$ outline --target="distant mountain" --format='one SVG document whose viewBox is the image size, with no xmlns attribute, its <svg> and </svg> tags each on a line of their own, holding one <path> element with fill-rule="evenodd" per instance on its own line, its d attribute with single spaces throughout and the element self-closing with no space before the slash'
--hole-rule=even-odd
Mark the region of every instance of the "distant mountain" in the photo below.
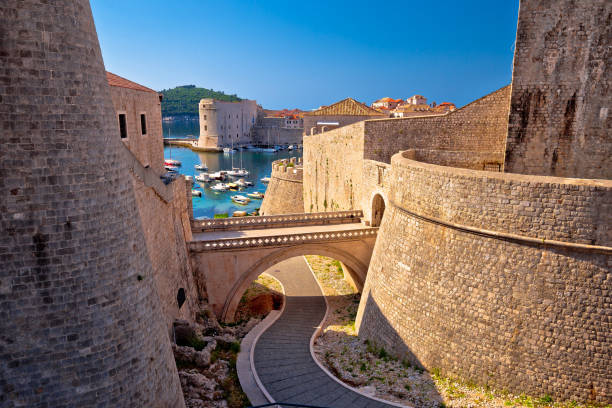
<svg viewBox="0 0 612 408">
<path fill-rule="evenodd" d="M 198 105 L 200 100 L 204 98 L 211 98 L 223 101 L 240 101 L 241 99 L 234 94 L 228 95 L 223 92 L 210 89 L 196 87 L 195 85 L 180 86 L 170 89 L 160 91 L 163 96 L 161 107 L 162 117 L 186 115 L 198 115 Z"/>
</svg>

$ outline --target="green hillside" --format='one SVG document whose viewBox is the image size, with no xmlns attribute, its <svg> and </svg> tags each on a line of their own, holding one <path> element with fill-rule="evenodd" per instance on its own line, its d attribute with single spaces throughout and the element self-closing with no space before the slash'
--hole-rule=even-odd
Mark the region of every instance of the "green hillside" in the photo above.
<svg viewBox="0 0 612 408">
<path fill-rule="evenodd" d="M 195 85 L 186 85 L 160 91 L 163 95 L 161 107 L 162 116 L 194 115 L 198 115 L 198 105 L 200 100 L 204 98 L 211 98 L 223 101 L 238 101 L 242 100 L 235 95 L 229 95 L 222 92 L 209 89 L 196 87 Z"/>
</svg>

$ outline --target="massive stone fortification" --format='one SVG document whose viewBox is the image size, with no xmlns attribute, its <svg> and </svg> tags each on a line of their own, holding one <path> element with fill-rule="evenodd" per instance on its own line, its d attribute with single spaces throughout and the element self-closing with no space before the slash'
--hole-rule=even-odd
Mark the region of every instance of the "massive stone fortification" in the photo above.
<svg viewBox="0 0 612 408">
<path fill-rule="evenodd" d="M 199 113 L 200 133 L 198 141 L 197 148 L 214 150 L 220 148 L 252 144 L 252 130 L 257 118 L 257 105 L 255 100 L 243 100 L 239 102 L 227 102 L 210 99 L 202 99 L 199 104 Z"/>
<path fill-rule="evenodd" d="M 610 2 L 592 0 L 584 2 L 521 2 L 513 79 L 514 83 L 447 115 L 420 118 L 368 120 L 304 138 L 304 206 L 306 211 L 361 210 L 372 225 L 380 227 L 357 318 L 360 336 L 371 340 L 401 356 L 429 369 L 438 368 L 443 374 L 512 391 L 609 404 L 612 400 L 612 331 L 609 299 L 612 294 L 612 166 L 605 159 L 612 155 L 608 113 L 610 72 L 605 63 L 610 49 Z"/>
<path fill-rule="evenodd" d="M 0 238 L 0 390 L 0 406 L 50 407 L 69 406 L 179 407 L 184 405 L 168 336 L 160 318 L 161 313 L 128 168 L 123 152 L 89 4 L 86 0 L 48 2 L 6 0 L 0 10 L 0 59 L 3 85 L 0 89 L 0 115 L 2 123 L 0 159 L 0 220 L 3 232 Z"/>
<path fill-rule="evenodd" d="M 293 214 L 304 212 L 303 191 L 303 171 L 301 159 L 292 158 L 274 161 L 272 165 L 272 172 L 266 193 L 260 209 L 260 215 Z"/>
<path fill-rule="evenodd" d="M 612 3 L 607 0 L 574 1 L 570 0 L 521 1 L 514 62 L 512 104 L 506 153 L 506 171 L 517 173 L 589 178 L 612 178 L 612 167 L 610 163 L 612 148 L 612 118 L 610 102 L 612 59 L 610 42 L 612 37 Z"/>
</svg>

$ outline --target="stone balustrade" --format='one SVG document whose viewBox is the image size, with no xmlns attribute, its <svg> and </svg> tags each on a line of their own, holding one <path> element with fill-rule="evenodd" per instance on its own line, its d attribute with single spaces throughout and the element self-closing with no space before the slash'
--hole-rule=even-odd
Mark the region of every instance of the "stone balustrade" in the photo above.
<svg viewBox="0 0 612 408">
<path fill-rule="evenodd" d="M 240 249 L 247 248 L 271 247 L 292 246 L 303 244 L 337 241 L 358 240 L 376 236 L 378 228 L 365 227 L 362 229 L 354 229 L 341 231 L 325 232 L 316 232 L 251 238 L 222 239 L 206 241 L 193 241 L 189 243 L 189 249 L 193 252 Z"/>
<path fill-rule="evenodd" d="M 193 232 L 224 230 L 257 229 L 283 227 L 293 226 L 339 224 L 360 222 L 364 214 L 361 210 L 313 213 L 290 214 L 266 216 L 243 217 L 216 219 L 192 220 L 192 228 Z"/>
</svg>

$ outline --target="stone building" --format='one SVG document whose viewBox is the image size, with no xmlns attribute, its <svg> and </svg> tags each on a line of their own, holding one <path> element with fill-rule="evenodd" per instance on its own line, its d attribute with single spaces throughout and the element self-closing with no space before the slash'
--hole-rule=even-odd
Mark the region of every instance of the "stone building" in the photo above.
<svg viewBox="0 0 612 408">
<path fill-rule="evenodd" d="M 371 226 L 380 226 L 357 316 L 359 335 L 426 369 L 438 369 L 444 375 L 515 392 L 608 404 L 612 402 L 612 334 L 609 302 L 612 292 L 612 144 L 608 111 L 610 99 L 610 51 L 612 3 L 604 0 L 589 0 L 578 3 L 568 0 L 521 1 L 512 84 L 451 112 L 437 116 L 366 120 L 304 138 L 303 179 L 304 211 L 362 210 Z"/>
<path fill-rule="evenodd" d="M 251 144 L 253 136 L 252 131 L 257 119 L 258 106 L 255 100 L 244 100 L 237 102 L 227 102 L 210 99 L 202 99 L 199 104 L 199 113 L 200 133 L 197 145 L 198 148 L 216 150 L 225 147 L 239 146 Z"/>
<path fill-rule="evenodd" d="M 257 120 L 254 128 L 252 144 L 265 146 L 301 144 L 303 132 L 303 120 L 301 111 L 294 110 L 290 111 L 286 109 L 278 112 L 259 109 Z"/>
<path fill-rule="evenodd" d="M 304 113 L 304 135 L 309 135 L 316 134 L 364 120 L 369 119 L 387 117 L 388 116 L 351 98 L 347 98 L 331 105 L 322 107 L 314 111 Z"/>
<path fill-rule="evenodd" d="M 107 71 L 107 79 L 110 86 L 111 99 L 115 108 L 120 139 L 137 158 L 144 167 L 149 166 L 160 174 L 164 171 L 163 164 L 163 141 L 161 119 L 161 103 L 162 95 L 151 89 L 121 77 Z"/>
<path fill-rule="evenodd" d="M 389 97 L 385 97 L 376 101 L 371 104 L 371 107 L 375 109 L 380 108 L 385 108 L 386 110 L 390 110 L 394 109 L 400 104 L 405 101 L 401 99 L 394 99 Z"/>
<path fill-rule="evenodd" d="M 272 171 L 268 187 L 260 209 L 260 215 L 292 214 L 296 214 L 304 212 L 303 192 L 303 170 L 301 158 L 295 158 L 288 159 L 284 159 L 273 162 L 272 167 Z M 277 197 L 282 197 L 282 200 L 278 200 Z"/>
</svg>

